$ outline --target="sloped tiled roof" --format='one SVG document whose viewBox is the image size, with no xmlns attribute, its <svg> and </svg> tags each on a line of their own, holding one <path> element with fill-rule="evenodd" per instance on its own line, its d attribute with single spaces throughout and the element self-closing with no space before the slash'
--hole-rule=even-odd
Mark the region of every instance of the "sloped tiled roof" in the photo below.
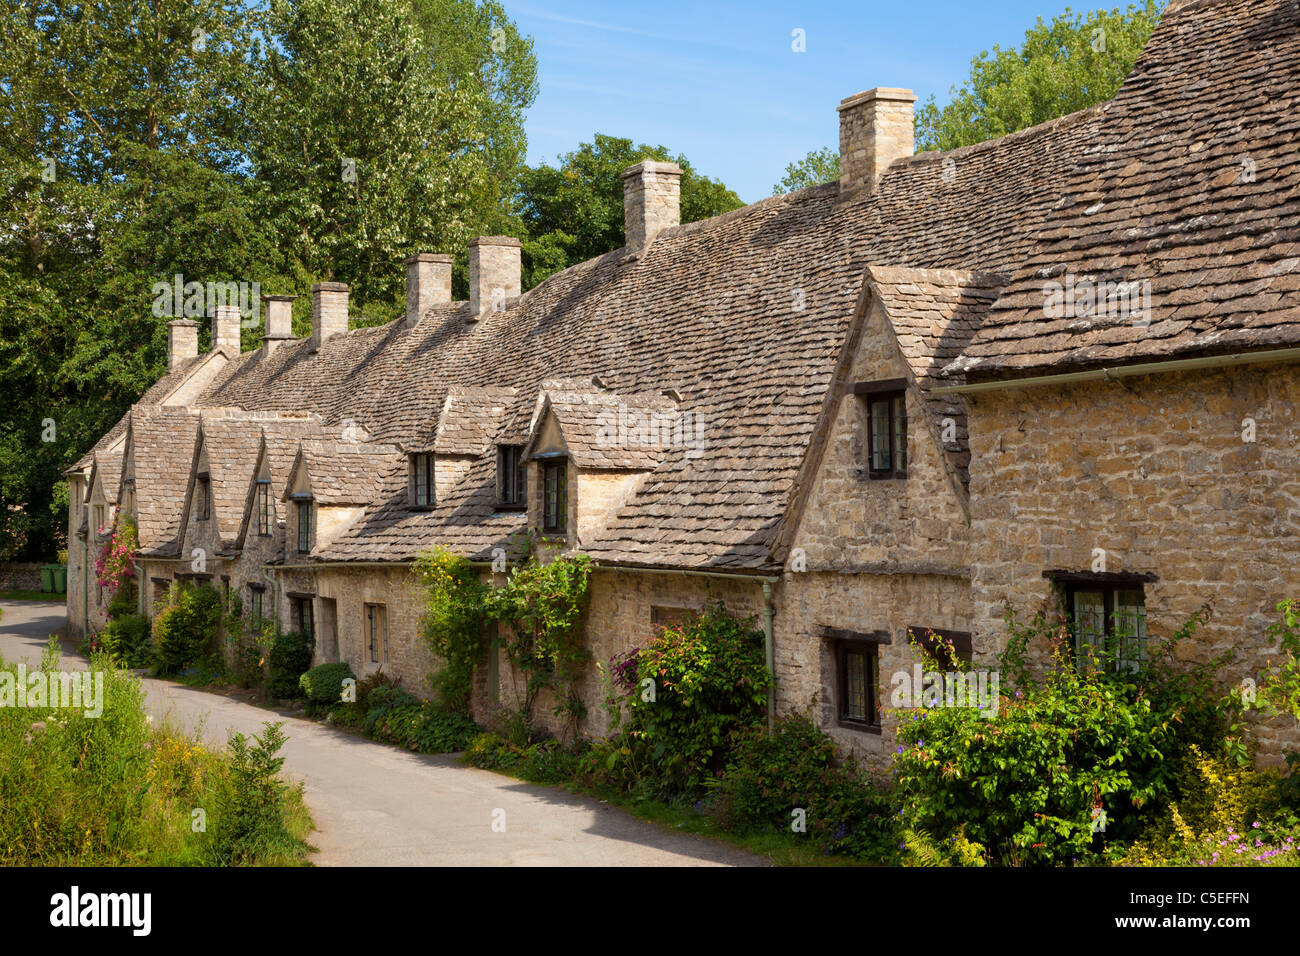
<svg viewBox="0 0 1300 956">
<path fill-rule="evenodd" d="M 1035 243 L 955 370 L 983 378 L 1300 345 L 1300 7 L 1292 0 L 1197 0 L 1171 3 L 1119 94 L 1099 108 L 1095 137 L 1082 150 L 1050 215 L 1037 230 Z M 1046 284 L 1149 283 L 1150 316 L 1114 309 L 1108 317 L 1077 308 L 1061 313 L 1045 292 Z"/>
<path fill-rule="evenodd" d="M 514 388 L 490 388 L 451 386 L 438 419 L 432 450 L 437 454 L 478 456 L 486 452 L 499 431 L 507 411 L 516 395 Z"/>
<path fill-rule="evenodd" d="M 184 382 L 189 373 L 206 359 L 208 355 L 201 355 L 178 364 L 176 368 L 165 374 L 156 382 L 134 403 L 133 407 L 156 407 Z M 100 438 L 91 449 L 76 462 L 65 470 L 64 474 L 81 470 L 90 466 L 95 456 L 107 453 L 110 447 L 125 437 L 131 414 L 129 409 L 115 425 Z M 120 460 L 120 448 L 118 454 Z"/>
<path fill-rule="evenodd" d="M 299 468 L 305 468 L 310 479 L 313 498 L 321 505 L 366 505 L 374 501 L 386 476 L 395 468 L 405 468 L 405 457 L 396 446 L 377 443 L 330 440 L 305 440 L 300 442 L 296 458 L 289 472 L 290 479 Z"/>
<path fill-rule="evenodd" d="M 940 377 L 941 370 L 959 356 L 976 332 L 1007 279 L 1005 275 L 954 270 L 931 270 L 872 266 L 867 270 L 871 287 L 895 332 L 900 350 L 920 389 L 920 397 L 936 441 L 941 444 L 964 486 L 968 483 L 969 449 L 966 402 L 960 395 L 934 394 L 932 388 L 955 384 L 953 379 Z M 951 419 L 950 441 L 945 442 L 945 419 Z"/>
<path fill-rule="evenodd" d="M 649 471 L 658 466 L 675 439 L 689 442 L 694 436 L 693 423 L 676 414 L 676 402 L 661 392 L 623 394 L 603 391 L 591 386 L 580 389 L 564 383 L 544 383 L 535 422 L 539 425 L 548 413 L 554 416 L 560 430 L 569 456 L 577 466 L 584 469 Z M 531 444 L 524 452 L 534 450 Z"/>
<path fill-rule="evenodd" d="M 701 424 L 704 452 L 686 446 L 668 450 L 634 496 L 586 548 L 597 560 L 683 567 L 764 568 L 856 307 L 867 262 L 884 261 L 913 267 L 1009 269 L 1026 255 L 1030 232 L 1048 215 L 1072 148 L 1089 137 L 1093 113 L 1086 112 L 958 153 L 955 164 L 931 153 L 894 163 L 873 196 L 841 197 L 838 183 L 771 198 L 713 219 L 665 230 L 647 249 L 621 249 L 553 276 L 502 311 L 468 324 L 466 303 L 433 308 L 413 327 L 400 322 L 330 337 L 314 355 L 306 342 L 283 345 L 269 357 L 247 352 L 221 373 L 201 399 L 203 403 L 312 410 L 330 424 L 353 418 L 379 441 L 413 447 L 426 440 L 452 386 L 516 389 L 501 435 L 514 434 L 531 416 L 545 380 L 599 378 L 620 394 L 676 389 L 679 411 Z M 405 508 L 405 475 L 395 474 L 366 517 L 321 554 L 329 559 L 401 559 L 438 542 L 483 555 L 523 525 L 518 513 L 495 514 L 491 448 L 431 513 L 413 514 Z"/>
<path fill-rule="evenodd" d="M 128 447 L 134 469 L 136 506 L 141 552 L 148 554 L 173 554 L 177 549 L 182 514 L 200 416 L 185 409 L 155 406 L 133 408 L 128 427 Z"/>
<path fill-rule="evenodd" d="M 877 289 L 931 412 L 950 400 L 929 394 L 936 369 L 966 337 L 996 284 L 985 272 L 1012 276 L 952 371 L 1001 375 L 1031 368 L 1287 343 L 1296 338 L 1297 187 L 1297 13 L 1293 3 L 1173 2 L 1121 93 L 1113 101 L 1000 139 L 942 154 L 926 153 L 892 163 L 873 191 L 842 194 L 836 183 L 772 198 L 706 221 L 667 229 L 648 248 L 619 250 L 559 273 L 497 312 L 470 323 L 466 303 L 434 307 L 416 325 L 398 322 L 330 337 L 314 353 L 306 342 L 284 344 L 269 356 L 251 352 L 232 360 L 198 399 L 201 405 L 310 411 L 332 428 L 358 426 L 367 441 L 395 447 L 368 463 L 322 448 L 310 471 L 314 483 L 338 474 L 339 487 L 321 493 L 370 502 L 365 514 L 318 556 L 330 560 L 401 560 L 437 542 L 482 557 L 524 527 L 522 514 L 496 511 L 491 414 L 445 444 L 477 453 L 462 480 L 427 513 L 407 508 L 405 464 L 395 448 L 426 447 L 454 389 L 511 390 L 495 440 L 523 435 L 548 380 L 573 378 L 618 395 L 674 390 L 676 411 L 701 425 L 703 446 L 666 449 L 631 497 L 584 549 L 601 562 L 689 568 L 766 570 L 851 328 L 869 263 L 934 274 L 877 273 Z M 1070 272 L 1100 279 L 1151 279 L 1153 323 L 1142 331 L 1044 319 L 1043 282 Z M 577 422 L 591 406 L 586 397 L 561 415 Z"/>
<path fill-rule="evenodd" d="M 289 459 L 278 473 L 282 483 L 287 476 L 288 466 L 300 440 L 326 438 L 323 427 L 315 417 L 285 418 L 243 413 L 214 415 L 204 411 L 201 425 L 202 439 L 206 447 L 209 478 L 212 496 L 212 512 L 224 547 L 232 547 L 240 529 L 247 497 L 263 435 L 268 436 L 268 442 Z"/>
<path fill-rule="evenodd" d="M 118 496 L 120 484 L 122 463 L 122 451 L 113 452 L 107 451 L 94 454 L 92 461 L 92 472 L 87 487 L 87 493 L 91 490 L 96 480 L 101 480 L 106 501 L 115 506 L 118 502 Z"/>
</svg>

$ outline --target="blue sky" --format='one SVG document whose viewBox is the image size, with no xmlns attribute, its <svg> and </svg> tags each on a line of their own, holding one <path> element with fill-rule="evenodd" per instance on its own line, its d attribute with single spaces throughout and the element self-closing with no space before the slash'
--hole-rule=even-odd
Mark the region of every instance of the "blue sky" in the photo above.
<svg viewBox="0 0 1300 956">
<path fill-rule="evenodd" d="M 599 132 L 664 146 L 687 157 L 700 172 L 721 179 L 749 203 L 769 195 L 788 163 L 821 146 L 838 146 L 837 104 L 846 96 L 878 85 L 913 88 L 922 103 L 933 93 L 943 104 L 951 87 L 965 81 L 972 56 L 995 45 L 1016 46 L 1037 17 L 1047 20 L 1065 10 L 1067 0 L 909 0 L 905 2 L 798 3 L 763 0 L 744 2 L 661 0 L 654 3 L 578 0 L 502 0 L 520 30 L 534 38 L 541 91 L 527 119 L 530 163 L 549 162 Z M 792 52 L 792 30 L 805 30 L 806 53 Z M 1128 5 L 1084 0 L 1075 10 Z"/>
</svg>

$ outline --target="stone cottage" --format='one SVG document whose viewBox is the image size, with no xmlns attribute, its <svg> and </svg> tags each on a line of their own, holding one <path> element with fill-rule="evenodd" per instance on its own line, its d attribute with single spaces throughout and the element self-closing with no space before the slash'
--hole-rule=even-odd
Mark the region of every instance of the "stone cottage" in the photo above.
<svg viewBox="0 0 1300 956">
<path fill-rule="evenodd" d="M 1119 94 L 1099 106 L 972 147 L 914 155 L 911 92 L 879 87 L 839 103 L 841 179 L 689 225 L 679 224 L 678 167 L 647 161 L 624 172 L 627 245 L 521 292 L 519 240 L 484 236 L 469 245 L 470 300 L 451 301 L 451 256 L 421 253 L 407 259 L 407 310 L 386 326 L 350 329 L 347 285 L 314 286 L 312 335 L 293 339 L 283 296 L 269 302 L 261 344 L 244 350 L 237 313 L 217 310 L 211 351 L 199 356 L 195 322 L 170 322 L 168 374 L 68 473 L 72 484 L 69 617 L 74 632 L 103 625 L 92 566 L 100 534 L 120 511 L 140 525 L 142 610 L 176 577 L 209 575 L 285 626 L 313 630 L 318 660 L 345 659 L 359 675 L 383 667 L 416 691 L 434 664 L 416 637 L 421 608 L 410 562 L 436 544 L 489 567 L 531 531 L 549 553 L 580 550 L 596 562 L 584 638 L 597 661 L 646 643 L 656 626 L 720 599 L 763 627 L 775 683 L 773 712 L 810 711 L 847 753 L 873 760 L 890 751 L 890 676 L 913 665 L 908 633 L 938 632 L 963 656 L 988 664 L 1005 640 L 1003 608 L 1065 607 L 1090 643 L 1122 620 L 1150 638 L 1166 636 L 1206 599 L 1216 610 L 1190 654 L 1240 651 L 1227 683 L 1260 673 L 1272 605 L 1300 587 L 1300 435 L 1295 420 L 1300 352 L 1300 10 L 1292 2 L 1174 0 Z M 481 718 L 512 693 L 514 677 L 494 646 L 478 677 L 472 709 Z M 605 729 L 594 667 L 582 687 L 588 733 Z"/>
</svg>

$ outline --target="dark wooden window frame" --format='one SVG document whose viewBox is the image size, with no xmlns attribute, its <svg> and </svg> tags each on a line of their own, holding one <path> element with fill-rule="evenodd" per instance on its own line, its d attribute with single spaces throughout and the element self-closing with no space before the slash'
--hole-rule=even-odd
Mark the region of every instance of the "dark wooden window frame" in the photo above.
<svg viewBox="0 0 1300 956">
<path fill-rule="evenodd" d="M 314 516 L 313 512 L 314 500 L 310 497 L 294 497 L 296 530 L 295 543 L 297 553 L 305 554 L 310 552 L 313 533 Z M 304 513 L 307 517 L 304 523 Z"/>
<path fill-rule="evenodd" d="M 1146 585 L 1158 581 L 1158 576 L 1152 573 L 1046 571 L 1042 574 L 1058 588 L 1066 617 L 1070 624 L 1073 640 L 1070 653 L 1077 656 L 1080 650 L 1081 636 L 1078 625 L 1074 618 L 1075 598 L 1079 592 L 1100 592 L 1103 597 L 1103 633 L 1109 644 L 1115 636 L 1116 594 L 1120 591 L 1136 591 L 1142 596 L 1142 608 L 1146 606 Z"/>
<path fill-rule="evenodd" d="M 264 585 L 250 583 L 248 586 L 250 593 L 250 600 L 249 605 L 250 617 L 257 620 L 265 620 L 265 593 L 267 589 Z"/>
<path fill-rule="evenodd" d="M 314 612 L 314 595 L 290 593 L 294 618 L 295 629 L 306 636 L 314 639 L 315 633 L 314 627 L 315 623 Z"/>
<path fill-rule="evenodd" d="M 268 537 L 272 535 L 271 520 L 272 510 L 270 500 L 270 479 L 258 479 L 256 484 L 255 501 L 255 508 L 257 516 L 257 534 L 261 537 Z"/>
<path fill-rule="evenodd" d="M 545 458 L 541 462 L 541 482 L 542 532 L 549 535 L 568 535 L 568 457 Z M 552 475 L 556 475 L 555 492 L 555 511 L 551 510 L 549 506 L 552 498 L 550 480 Z"/>
<path fill-rule="evenodd" d="M 436 505 L 436 460 L 433 452 L 419 452 L 411 455 L 411 492 L 410 505 L 413 510 L 432 510 Z M 423 479 L 424 489 L 421 494 L 421 483 Z"/>
<path fill-rule="evenodd" d="M 819 637 L 830 645 L 834 657 L 836 698 L 834 703 L 835 719 L 838 726 L 856 731 L 875 734 L 882 733 L 879 678 L 879 645 L 893 643 L 887 631 L 860 632 L 823 626 L 819 630 Z M 862 655 L 865 659 L 864 675 L 866 682 L 864 708 L 868 714 L 867 720 L 846 717 L 848 697 L 848 659 L 849 655 Z"/>
<path fill-rule="evenodd" d="M 901 378 L 853 384 L 851 391 L 862 401 L 866 420 L 865 433 L 865 473 L 869 479 L 907 479 L 907 415 L 906 411 L 907 381 Z M 872 406 L 881 402 L 888 402 L 888 419 L 889 469 L 879 469 L 874 467 L 875 424 Z M 900 445 L 902 450 L 903 468 L 898 467 Z M 902 403 L 901 417 L 895 403 L 899 399 Z"/>
<path fill-rule="evenodd" d="M 527 489 L 526 464 L 523 459 L 524 446 L 503 444 L 498 446 L 497 455 L 497 502 L 498 510 L 524 510 L 527 505 Z M 514 459 L 512 469 L 510 458 Z"/>
<path fill-rule="evenodd" d="M 366 625 L 366 639 L 369 662 L 375 664 L 387 663 L 388 655 L 387 606 L 383 604 L 364 602 L 363 607 Z M 376 620 L 379 625 L 379 633 L 376 635 Z M 378 636 L 379 646 L 375 645 Z"/>
</svg>

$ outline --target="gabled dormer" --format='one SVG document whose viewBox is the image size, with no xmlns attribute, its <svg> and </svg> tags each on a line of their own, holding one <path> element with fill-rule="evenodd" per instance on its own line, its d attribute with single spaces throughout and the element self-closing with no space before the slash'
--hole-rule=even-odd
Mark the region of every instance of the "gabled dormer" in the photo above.
<svg viewBox="0 0 1300 956">
<path fill-rule="evenodd" d="M 324 440 L 327 432 L 316 417 L 297 418 L 279 418 L 260 423 L 257 449 L 247 483 L 242 492 L 241 518 L 234 545 L 236 551 L 255 549 L 267 553 L 278 550 L 283 537 L 288 516 L 284 501 L 287 480 L 302 440 Z"/>
<path fill-rule="evenodd" d="M 101 540 L 107 536 L 115 520 L 118 510 L 118 491 L 123 487 L 118 470 L 121 460 L 111 455 L 95 456 L 88 478 L 85 499 L 79 504 L 85 513 L 84 518 L 86 533 L 91 541 Z"/>
<path fill-rule="evenodd" d="M 406 457 L 396 446 L 370 442 L 326 440 L 301 441 L 289 470 L 281 500 L 286 508 L 286 555 L 291 560 L 306 557 L 327 546 L 354 523 L 378 497 L 384 481 L 395 469 L 406 466 Z"/>
<path fill-rule="evenodd" d="M 407 448 L 408 474 L 408 506 L 414 510 L 430 510 L 451 494 L 453 488 L 466 478 L 474 464 L 492 449 L 516 390 L 512 388 L 468 387 L 452 387 L 445 398 L 432 435 L 426 440 Z"/>
<path fill-rule="evenodd" d="M 690 454 L 689 444 L 703 440 L 703 431 L 690 415 L 680 414 L 675 398 L 662 391 L 617 393 L 590 382 L 544 382 L 529 429 L 530 436 L 520 453 L 527 475 L 527 487 L 537 490 L 528 497 L 528 527 L 555 546 L 580 547 L 593 541 L 638 489 L 646 475 L 653 471 L 670 453 Z"/>
</svg>

